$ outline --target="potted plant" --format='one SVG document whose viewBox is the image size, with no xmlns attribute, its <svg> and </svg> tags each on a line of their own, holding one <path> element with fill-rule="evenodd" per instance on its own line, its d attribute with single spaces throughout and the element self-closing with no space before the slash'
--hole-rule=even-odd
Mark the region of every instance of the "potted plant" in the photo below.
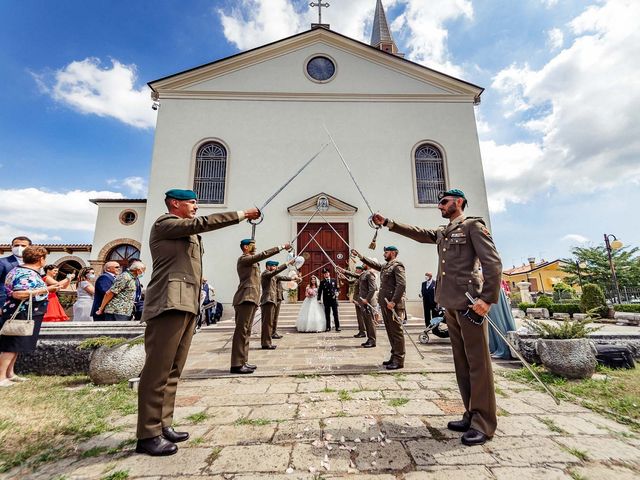
<svg viewBox="0 0 640 480">
<path fill-rule="evenodd" d="M 589 327 L 588 325 L 591 319 L 576 321 L 565 321 L 560 323 L 552 322 L 538 322 L 526 321 L 527 327 L 540 337 L 536 343 L 536 351 L 544 366 L 553 373 L 568 378 L 590 378 L 595 371 L 597 362 L 595 347 L 587 337 L 587 335 L 600 329 L 600 327 Z"/>
</svg>

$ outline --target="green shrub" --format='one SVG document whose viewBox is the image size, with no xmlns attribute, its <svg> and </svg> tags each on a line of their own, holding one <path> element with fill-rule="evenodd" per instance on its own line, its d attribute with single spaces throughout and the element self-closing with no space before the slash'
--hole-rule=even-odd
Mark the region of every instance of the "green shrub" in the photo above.
<svg viewBox="0 0 640 480">
<path fill-rule="evenodd" d="M 553 313 L 568 313 L 572 315 L 576 313 L 581 313 L 581 308 L 579 303 L 553 303 L 552 308 Z"/>
<path fill-rule="evenodd" d="M 516 292 L 512 291 L 509 297 L 510 303 L 512 307 L 517 307 L 519 303 L 523 302 L 522 301 L 520 291 Z"/>
<path fill-rule="evenodd" d="M 91 349 L 96 349 L 102 347 L 113 348 L 121 345 L 127 342 L 129 346 L 139 345 L 144 343 L 144 338 L 138 338 L 129 342 L 127 341 L 130 339 L 119 337 L 121 338 L 102 336 L 87 339 L 80 343 L 77 347 L 78 350 Z"/>
<path fill-rule="evenodd" d="M 587 312 L 585 313 L 596 312 L 602 316 L 606 316 L 607 310 L 605 297 L 603 292 L 599 285 L 589 283 L 584 285 L 582 289 L 582 294 L 580 303 L 582 311 Z"/>
<path fill-rule="evenodd" d="M 535 306 L 537 308 L 545 308 L 550 312 L 548 313 L 553 314 L 553 310 L 552 308 L 553 304 L 553 300 L 550 297 L 543 295 L 537 299 Z"/>
<path fill-rule="evenodd" d="M 560 323 L 540 322 L 534 322 L 529 320 L 525 322 L 527 328 L 528 328 L 536 334 L 545 339 L 568 339 L 585 338 L 588 334 L 597 331 L 602 327 L 587 327 L 591 320 L 571 321 L 565 321 Z"/>
<path fill-rule="evenodd" d="M 532 303 L 522 302 L 518 304 L 518 308 L 524 312 L 526 313 L 526 310 L 529 308 L 534 308 L 536 304 Z"/>
<path fill-rule="evenodd" d="M 615 311 L 619 312 L 640 313 L 640 304 L 621 304 L 619 305 L 614 305 L 614 307 Z"/>
</svg>

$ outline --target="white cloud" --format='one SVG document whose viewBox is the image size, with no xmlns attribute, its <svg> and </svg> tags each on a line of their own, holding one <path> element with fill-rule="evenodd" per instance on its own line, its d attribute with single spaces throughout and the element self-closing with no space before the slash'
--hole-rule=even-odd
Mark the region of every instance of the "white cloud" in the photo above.
<svg viewBox="0 0 640 480">
<path fill-rule="evenodd" d="M 473 15 L 473 8 L 470 0 L 433 0 L 429 2 L 422 0 L 386 0 L 384 4 L 391 30 L 401 51 L 406 48 L 406 58 L 452 75 L 461 75 L 462 68 L 454 64 L 447 46 L 448 31 L 445 26 L 446 22 L 462 18 L 472 19 Z M 268 2 L 260 0 L 239 0 L 231 9 L 218 9 L 225 37 L 232 43 L 242 50 L 253 48 L 307 30 L 312 22 L 317 22 L 317 10 L 308 7 L 308 2 L 292 4 L 291 0 L 272 0 Z M 369 44 L 371 27 L 376 3 L 372 0 L 352 0 L 348 2 L 331 3 L 331 7 L 323 12 L 323 22 L 331 24 L 332 30 Z M 401 12 L 394 20 L 389 13 L 396 5 L 400 7 Z"/>
<path fill-rule="evenodd" d="M 110 191 L 88 191 L 76 190 L 65 192 L 57 192 L 34 188 L 24 188 L 22 189 L 0 189 L 0 196 L 3 200 L 0 204 L 0 235 L 5 239 L 0 242 L 9 241 L 14 236 L 27 234 L 35 241 L 60 241 L 61 237 L 56 232 L 62 230 L 72 230 L 81 233 L 94 232 L 97 210 L 97 206 L 88 201 L 92 198 L 122 198 L 122 194 Z"/>
<path fill-rule="evenodd" d="M 559 0 L 541 0 L 541 3 L 548 8 L 551 8 L 557 5 L 558 1 Z"/>
<path fill-rule="evenodd" d="M 582 235 L 578 234 L 567 234 L 561 238 L 561 241 L 573 243 L 571 244 L 583 244 L 589 242 L 588 238 Z"/>
<path fill-rule="evenodd" d="M 130 193 L 134 195 L 146 195 L 148 187 L 146 181 L 143 177 L 135 176 L 131 176 L 123 179 L 119 179 L 113 178 L 106 180 L 107 185 L 116 189 L 125 189 Z"/>
<path fill-rule="evenodd" d="M 553 28 L 547 32 L 547 43 L 552 50 L 558 49 L 562 47 L 564 43 L 564 34 L 562 30 L 558 28 Z"/>
<path fill-rule="evenodd" d="M 96 58 L 87 58 L 81 61 L 75 61 L 51 75 L 39 74 L 34 77 L 40 88 L 55 100 L 84 114 L 93 114 L 102 117 L 111 117 L 129 125 L 139 128 L 151 128 L 155 126 L 156 118 L 156 112 L 151 109 L 152 102 L 150 98 L 150 92 L 147 86 L 136 87 L 137 80 L 136 65 L 124 65 L 115 59 L 111 59 L 111 67 L 102 67 L 100 60 Z"/>
<path fill-rule="evenodd" d="M 575 36 L 572 44 L 560 52 L 539 70 L 531 69 L 527 64 L 511 66 L 496 74 L 492 85 L 503 97 L 505 117 L 523 117 L 522 126 L 539 139 L 530 143 L 528 151 L 524 152 L 521 144 L 506 145 L 484 144 L 485 168 L 501 167 L 512 152 L 517 159 L 520 153 L 526 153 L 516 167 L 506 169 L 507 173 L 487 171 L 488 189 L 494 207 L 502 208 L 505 201 L 523 202 L 535 194 L 556 189 L 566 193 L 583 193 L 640 181 L 640 125 L 637 120 L 637 113 L 640 109 L 640 64 L 630 59 L 640 58 L 640 32 L 634 23 L 640 14 L 640 2 L 625 0 L 611 0 L 601 5 L 590 7 L 568 24 Z"/>
</svg>

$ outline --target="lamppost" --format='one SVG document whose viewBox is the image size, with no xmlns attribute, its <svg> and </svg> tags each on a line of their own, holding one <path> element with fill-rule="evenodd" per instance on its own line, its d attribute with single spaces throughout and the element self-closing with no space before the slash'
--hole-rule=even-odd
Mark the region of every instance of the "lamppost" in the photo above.
<svg viewBox="0 0 640 480">
<path fill-rule="evenodd" d="M 604 234 L 605 246 L 607 251 L 612 277 L 612 281 L 614 289 L 617 299 L 617 303 L 621 303 L 621 297 L 616 273 L 615 268 L 612 257 L 612 250 L 616 250 L 620 249 L 624 244 L 619 240 L 612 234 Z M 612 243 L 609 239 L 613 239 Z"/>
<path fill-rule="evenodd" d="M 579 284 L 582 291 L 583 285 L 581 274 L 581 269 L 587 268 L 587 264 L 583 261 L 576 260 L 574 263 L 576 267 L 577 271 L 577 274 L 579 278 Z"/>
</svg>

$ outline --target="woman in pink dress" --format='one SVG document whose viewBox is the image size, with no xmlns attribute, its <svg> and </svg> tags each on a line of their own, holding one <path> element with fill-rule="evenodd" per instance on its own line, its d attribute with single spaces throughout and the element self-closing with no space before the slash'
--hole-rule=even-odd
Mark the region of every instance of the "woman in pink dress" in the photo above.
<svg viewBox="0 0 640 480">
<path fill-rule="evenodd" d="M 68 321 L 69 319 L 64 310 L 59 300 L 55 290 L 49 293 L 48 300 L 47 311 L 44 316 L 43 322 L 55 322 Z M 43 279 L 47 286 L 56 286 L 60 289 L 67 288 L 75 275 L 71 274 L 61 281 L 56 280 L 59 271 L 57 266 L 51 264 L 44 267 L 45 275 Z"/>
</svg>

